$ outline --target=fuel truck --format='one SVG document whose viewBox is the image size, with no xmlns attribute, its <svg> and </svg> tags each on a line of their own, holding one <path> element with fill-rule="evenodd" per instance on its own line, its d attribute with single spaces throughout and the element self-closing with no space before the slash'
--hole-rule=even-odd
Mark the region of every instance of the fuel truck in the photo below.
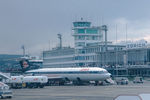
<svg viewBox="0 0 150 100">
<path fill-rule="evenodd" d="M 11 76 L 7 84 L 9 84 L 11 88 L 39 88 L 37 87 L 42 88 L 46 85 L 46 84 L 48 81 L 48 80 L 47 76 L 25 76 L 22 75 L 18 76 Z"/>
</svg>

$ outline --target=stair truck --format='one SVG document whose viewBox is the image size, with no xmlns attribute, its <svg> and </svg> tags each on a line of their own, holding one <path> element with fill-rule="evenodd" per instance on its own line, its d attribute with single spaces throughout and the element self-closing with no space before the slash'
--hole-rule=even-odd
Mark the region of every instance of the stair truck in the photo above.
<svg viewBox="0 0 150 100">
<path fill-rule="evenodd" d="M 10 89 L 8 85 L 2 82 L 0 82 L 0 95 L 1 99 L 6 98 L 4 97 L 12 98 L 13 94 L 12 96 L 12 91 Z"/>
</svg>

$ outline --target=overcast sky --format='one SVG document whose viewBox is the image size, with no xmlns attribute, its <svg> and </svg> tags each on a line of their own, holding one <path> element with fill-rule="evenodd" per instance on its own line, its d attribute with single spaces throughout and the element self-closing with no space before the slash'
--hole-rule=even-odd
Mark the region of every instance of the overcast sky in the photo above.
<svg viewBox="0 0 150 100">
<path fill-rule="evenodd" d="M 74 42 L 71 33 L 72 22 L 79 20 L 82 16 L 84 20 L 92 22 L 92 25 L 97 26 L 104 24 L 108 25 L 109 30 L 108 33 L 108 39 L 111 41 L 115 41 L 116 27 L 117 24 L 117 32 L 118 40 L 125 40 L 126 32 L 126 23 L 127 25 L 127 31 L 128 39 L 132 40 L 143 39 L 150 41 L 150 0 L 0 0 L 0 54 L 22 54 L 21 46 L 24 44 L 28 54 L 35 55 L 40 54 L 43 50 L 47 50 L 50 48 L 55 47 L 58 43 L 57 34 L 60 33 L 63 35 L 63 46 L 69 46 L 74 47 Z"/>
</svg>

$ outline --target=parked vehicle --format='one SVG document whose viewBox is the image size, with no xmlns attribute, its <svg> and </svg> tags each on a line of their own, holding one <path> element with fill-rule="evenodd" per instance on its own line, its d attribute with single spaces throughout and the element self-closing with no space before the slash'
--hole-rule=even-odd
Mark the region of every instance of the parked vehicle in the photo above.
<svg viewBox="0 0 150 100">
<path fill-rule="evenodd" d="M 10 80 L 10 84 L 11 88 L 22 88 L 22 85 L 24 76 L 20 75 L 21 76 L 11 76 Z"/>
<path fill-rule="evenodd" d="M 9 87 L 9 86 L 1 82 L 0 83 L 0 97 L 2 98 L 9 97 L 7 98 L 12 98 L 12 92 Z"/>
<path fill-rule="evenodd" d="M 25 87 L 32 88 L 39 88 L 37 87 L 42 88 L 46 85 L 46 84 L 48 81 L 48 80 L 47 76 L 25 76 L 23 79 L 23 83 Z"/>
<path fill-rule="evenodd" d="M 141 77 L 135 77 L 133 81 L 133 83 L 143 83 L 143 78 Z"/>
<path fill-rule="evenodd" d="M 122 85 L 127 85 L 129 81 L 128 80 L 126 77 L 119 77 L 115 79 L 115 80 L 118 86 L 119 84 Z"/>
<path fill-rule="evenodd" d="M 39 88 L 37 87 L 42 88 L 46 85 L 46 84 L 48 81 L 48 80 L 47 76 L 25 76 L 19 75 L 21 76 L 11 76 L 10 81 L 8 83 L 11 87 L 12 88 Z"/>
</svg>

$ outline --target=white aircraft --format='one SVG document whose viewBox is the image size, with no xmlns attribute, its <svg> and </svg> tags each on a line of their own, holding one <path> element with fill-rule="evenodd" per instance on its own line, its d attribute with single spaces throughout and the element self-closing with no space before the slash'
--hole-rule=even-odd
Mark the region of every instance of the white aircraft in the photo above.
<svg viewBox="0 0 150 100">
<path fill-rule="evenodd" d="M 46 68 L 31 70 L 25 72 L 26 74 L 37 75 L 44 75 L 48 77 L 48 79 L 64 79 L 68 81 L 95 81 L 95 82 L 99 81 L 103 81 L 109 78 L 110 78 L 110 76 L 111 74 L 107 72 L 108 71 L 102 68 L 96 67 L 81 67 L 79 68 Z"/>
<path fill-rule="evenodd" d="M 36 76 L 40 75 L 40 76 L 42 75 L 47 76 L 49 80 L 57 80 L 74 81 L 81 82 L 85 81 L 87 82 L 92 81 L 99 82 L 97 81 L 102 81 L 106 80 L 110 78 L 111 74 L 107 72 L 108 71 L 102 68 L 96 67 L 84 67 L 68 68 L 43 68 L 30 70 L 30 65 L 28 60 L 24 60 L 20 61 L 20 62 L 23 72 L 25 72 L 25 74 L 35 75 Z"/>
</svg>

